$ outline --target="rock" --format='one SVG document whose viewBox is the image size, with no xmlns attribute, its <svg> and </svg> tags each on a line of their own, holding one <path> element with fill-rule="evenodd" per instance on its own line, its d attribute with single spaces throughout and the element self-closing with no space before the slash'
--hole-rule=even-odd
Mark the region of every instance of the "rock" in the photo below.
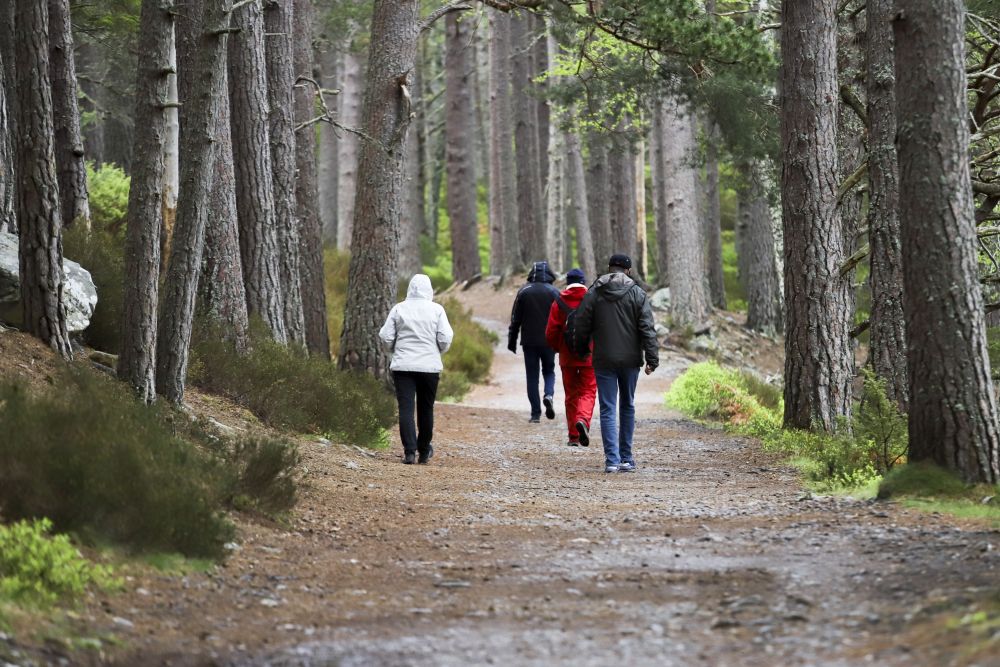
<svg viewBox="0 0 1000 667">
<path fill-rule="evenodd" d="M 713 338 L 705 336 L 697 336 L 689 343 L 689 347 L 692 351 L 703 354 L 709 354 L 715 352 L 719 349 L 718 341 Z"/>
<path fill-rule="evenodd" d="M 117 626 L 127 629 L 131 629 L 134 628 L 134 623 L 127 619 L 120 617 L 112 617 L 112 622 Z"/>
<path fill-rule="evenodd" d="M 64 281 L 63 291 L 69 332 L 73 333 L 85 330 L 89 324 L 98 300 L 97 290 L 89 272 L 81 267 L 78 263 L 64 259 L 63 265 Z M 20 285 L 19 278 L 18 241 L 16 236 L 5 232 L 0 232 L 0 320 L 16 326 L 21 325 Z"/>
<path fill-rule="evenodd" d="M 650 294 L 650 303 L 652 308 L 656 310 L 668 310 L 670 306 L 670 288 L 662 288 Z"/>
</svg>

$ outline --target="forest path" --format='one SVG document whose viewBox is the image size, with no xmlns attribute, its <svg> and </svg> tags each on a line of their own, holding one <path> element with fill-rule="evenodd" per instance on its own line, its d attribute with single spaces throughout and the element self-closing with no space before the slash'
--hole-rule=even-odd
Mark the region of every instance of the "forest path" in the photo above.
<svg viewBox="0 0 1000 667">
<path fill-rule="evenodd" d="M 245 525 L 243 545 L 224 568 L 210 575 L 143 583 L 152 591 L 125 611 L 140 634 L 121 664 L 394 666 L 537 665 L 855 665 L 875 661 L 884 665 L 1000 664 L 996 654 L 969 652 L 941 626 L 939 614 L 952 614 L 996 592 L 1000 565 L 998 532 L 884 504 L 804 495 L 793 472 L 750 442 L 678 418 L 662 409 L 662 392 L 677 368 L 665 363 L 664 373 L 640 379 L 635 474 L 605 475 L 598 432 L 590 449 L 565 447 L 561 409 L 556 420 L 528 425 L 520 357 L 500 349 L 491 385 L 474 390 L 463 404 L 438 406 L 435 458 L 429 466 L 401 466 L 397 445 L 375 457 L 339 458 L 333 448 L 306 447 L 307 487 L 288 529 Z M 488 310 L 480 315 L 497 325 L 499 318 Z"/>
</svg>

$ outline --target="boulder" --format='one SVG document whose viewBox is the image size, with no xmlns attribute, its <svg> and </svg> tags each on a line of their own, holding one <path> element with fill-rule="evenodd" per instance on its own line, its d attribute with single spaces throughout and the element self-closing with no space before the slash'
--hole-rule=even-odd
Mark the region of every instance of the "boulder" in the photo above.
<svg viewBox="0 0 1000 667">
<path fill-rule="evenodd" d="M 655 310 L 665 311 L 669 309 L 671 301 L 669 288 L 662 288 L 650 294 L 650 305 Z"/>
<path fill-rule="evenodd" d="M 64 304 L 66 308 L 68 330 L 72 333 L 83 331 L 89 324 L 98 300 L 97 290 L 90 273 L 75 262 L 64 259 L 63 266 L 64 283 L 63 288 Z M 0 231 L 0 321 L 16 326 L 21 326 L 21 312 L 18 251 L 18 236 Z"/>
</svg>

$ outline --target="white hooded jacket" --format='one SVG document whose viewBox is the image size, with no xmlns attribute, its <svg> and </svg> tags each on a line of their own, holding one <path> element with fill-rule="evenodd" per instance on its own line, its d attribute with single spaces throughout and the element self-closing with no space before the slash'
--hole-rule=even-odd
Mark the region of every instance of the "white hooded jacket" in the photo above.
<svg viewBox="0 0 1000 667">
<path fill-rule="evenodd" d="M 429 276 L 422 274 L 417 274 L 410 280 L 406 300 L 393 307 L 379 333 L 380 339 L 392 353 L 391 371 L 438 373 L 443 369 L 441 354 L 449 349 L 454 335 L 443 306 L 432 301 L 433 290 Z"/>
</svg>

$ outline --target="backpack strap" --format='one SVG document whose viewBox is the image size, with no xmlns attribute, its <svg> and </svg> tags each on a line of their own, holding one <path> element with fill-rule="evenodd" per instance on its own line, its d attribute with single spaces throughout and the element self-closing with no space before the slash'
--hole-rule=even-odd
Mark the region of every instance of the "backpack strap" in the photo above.
<svg viewBox="0 0 1000 667">
<path fill-rule="evenodd" d="M 558 295 L 554 298 L 559 308 L 564 314 L 567 314 L 575 309 L 570 308 L 561 297 L 562 296 Z"/>
</svg>

